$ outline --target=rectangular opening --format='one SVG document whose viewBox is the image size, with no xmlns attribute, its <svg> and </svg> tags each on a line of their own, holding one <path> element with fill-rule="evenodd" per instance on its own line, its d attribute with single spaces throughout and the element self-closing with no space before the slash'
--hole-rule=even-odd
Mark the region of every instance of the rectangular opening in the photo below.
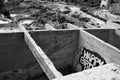
<svg viewBox="0 0 120 80">
<path fill-rule="evenodd" d="M 18 33 L 1 33 L 0 36 L 0 65 L 1 63 L 0 70 L 0 79 L 6 78 L 10 77 L 9 78 L 17 76 L 18 78 L 19 74 L 20 74 L 24 76 L 25 78 L 34 79 L 39 79 L 41 75 L 42 76 L 45 76 L 40 66 L 37 62 L 29 48 L 26 44 L 24 40 L 24 36 L 22 32 Z M 62 30 L 60 31 L 34 31 L 30 32 L 31 35 L 33 39 L 34 39 L 38 46 L 40 46 L 50 59 L 53 63 L 57 69 L 59 71 L 64 75 L 66 75 L 74 72 L 74 66 L 73 61 L 74 63 L 75 54 L 77 50 L 78 46 L 78 40 L 79 30 Z M 4 75 L 8 73 L 9 75 Z M 10 75 L 12 74 L 14 74 L 14 76 Z M 44 77 L 43 78 L 43 80 L 45 80 Z"/>
<path fill-rule="evenodd" d="M 66 75 L 70 73 L 73 73 L 74 71 L 74 61 L 75 55 L 77 51 L 78 46 L 79 30 L 60 30 L 56 31 L 44 31 L 40 33 L 41 32 L 31 33 L 31 34 L 33 38 L 36 42 L 42 49 L 47 55 L 54 64 L 55 66 L 58 70 L 59 71 L 64 75 Z"/>
</svg>

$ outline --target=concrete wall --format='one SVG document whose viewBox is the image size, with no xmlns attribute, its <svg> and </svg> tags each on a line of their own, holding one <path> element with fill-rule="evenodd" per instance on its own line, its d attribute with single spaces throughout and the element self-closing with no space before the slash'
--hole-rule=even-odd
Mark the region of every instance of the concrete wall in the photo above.
<svg viewBox="0 0 120 80">
<path fill-rule="evenodd" d="M 77 30 L 73 30 L 69 31 L 41 31 L 31 32 L 32 37 L 33 37 L 36 42 L 44 51 L 52 61 L 55 65 L 57 69 L 63 68 L 71 65 L 72 66 L 74 59 L 78 44 L 78 39 L 79 31 Z M 38 63 L 36 61 L 30 50 L 24 41 L 23 34 L 24 33 L 1 33 L 0 36 L 0 73 L 7 71 L 21 69 L 21 68 L 24 69 L 30 68 L 33 65 Z"/>
<path fill-rule="evenodd" d="M 116 33 L 115 29 L 92 29 L 94 30 L 90 29 L 92 30 L 85 30 L 88 32 L 97 37 L 110 44 L 120 49 L 120 36 L 116 34 Z"/>
<path fill-rule="evenodd" d="M 120 49 L 117 49 L 120 48 L 120 37 L 115 34 L 114 31 L 115 30 L 109 30 L 105 29 L 107 30 L 95 29 L 97 30 L 93 29 L 84 31 L 85 30 L 80 29 L 79 44 L 79 51 L 77 55 L 76 61 L 77 63 L 76 70 L 79 71 L 89 69 L 94 67 L 101 66 L 108 63 L 113 63 L 120 64 Z M 117 46 L 118 48 L 116 48 Z M 111 44 L 113 45 L 110 45 Z"/>
</svg>

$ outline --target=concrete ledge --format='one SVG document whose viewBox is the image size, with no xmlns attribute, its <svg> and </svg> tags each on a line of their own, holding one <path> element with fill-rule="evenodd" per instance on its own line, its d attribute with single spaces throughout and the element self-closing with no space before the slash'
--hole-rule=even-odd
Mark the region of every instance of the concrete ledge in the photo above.
<svg viewBox="0 0 120 80">
<path fill-rule="evenodd" d="M 56 80 L 120 80 L 120 65 L 115 64 L 111 63 L 101 66 L 86 70 L 84 70 L 84 71 L 72 74 L 62 77 L 59 79 L 53 79 Z"/>
</svg>

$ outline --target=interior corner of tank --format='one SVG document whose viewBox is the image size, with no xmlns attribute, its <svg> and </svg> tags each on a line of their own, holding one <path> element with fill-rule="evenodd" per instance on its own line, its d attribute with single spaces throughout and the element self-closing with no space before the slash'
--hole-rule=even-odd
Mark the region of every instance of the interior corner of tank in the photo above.
<svg viewBox="0 0 120 80">
<path fill-rule="evenodd" d="M 90 29 L 86 30 L 87 32 L 102 40 L 110 44 L 119 49 L 120 49 L 120 39 L 119 30 L 115 29 Z"/>
</svg>

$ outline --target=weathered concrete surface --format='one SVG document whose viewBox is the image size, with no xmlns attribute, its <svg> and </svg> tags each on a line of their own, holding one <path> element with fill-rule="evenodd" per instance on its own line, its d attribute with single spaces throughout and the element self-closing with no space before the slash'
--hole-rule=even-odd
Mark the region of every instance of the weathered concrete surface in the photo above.
<svg viewBox="0 0 120 80">
<path fill-rule="evenodd" d="M 80 31 L 73 30 L 71 31 L 42 31 L 30 32 L 33 38 L 36 42 L 44 51 L 47 55 L 52 61 L 55 65 L 56 68 L 59 68 L 66 67 L 66 65 L 72 65 L 73 63 L 75 53 L 77 49 L 76 48 L 78 43 L 77 43 L 79 32 Z M 23 33 L 1 33 L 0 36 L 1 36 L 0 39 L 0 73 L 13 70 L 21 69 L 32 66 L 32 64 L 36 64 L 36 61 L 27 45 L 26 44 L 23 37 L 24 37 Z M 42 71 L 41 69 L 40 71 Z"/>
<path fill-rule="evenodd" d="M 115 64 L 111 63 L 109 64 L 108 64 L 94 68 L 82 71 L 82 72 L 75 73 L 70 75 L 65 76 L 59 79 L 53 79 L 56 80 L 120 80 L 120 65 Z"/>
<path fill-rule="evenodd" d="M 112 45 L 113 46 L 118 47 L 116 48 L 120 49 L 120 36 L 116 34 L 116 30 L 114 29 L 103 29 L 99 30 L 101 29 L 97 30 L 99 29 L 93 29 L 95 30 L 92 29 L 90 30 L 86 30 L 86 31 L 95 36 L 108 43 Z"/>
</svg>

